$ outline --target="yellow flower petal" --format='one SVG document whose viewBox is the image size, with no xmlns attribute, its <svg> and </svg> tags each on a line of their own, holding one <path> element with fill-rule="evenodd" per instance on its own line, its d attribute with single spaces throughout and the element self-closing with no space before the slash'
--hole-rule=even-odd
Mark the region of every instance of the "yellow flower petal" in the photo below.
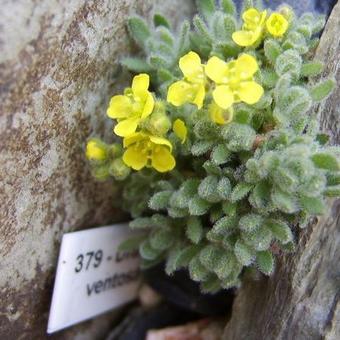
<svg viewBox="0 0 340 340">
<path fill-rule="evenodd" d="M 153 95 L 149 92 L 148 92 L 144 106 L 143 111 L 141 117 L 143 119 L 149 116 L 152 112 L 154 108 L 155 103 Z"/>
<path fill-rule="evenodd" d="M 124 138 L 123 143 L 124 148 L 126 148 L 131 145 L 138 142 L 143 140 L 148 139 L 148 136 L 140 132 L 136 132 Z"/>
<path fill-rule="evenodd" d="M 248 79 L 254 75 L 257 71 L 258 69 L 258 65 L 256 59 L 252 56 L 248 54 L 243 54 L 237 59 L 236 64 L 236 70 L 239 74 L 241 79 Z"/>
<path fill-rule="evenodd" d="M 267 15 L 267 10 L 263 10 L 265 11 L 261 12 L 261 16 L 260 23 L 261 26 L 264 25 Z"/>
<path fill-rule="evenodd" d="M 257 9 L 253 8 L 249 8 L 249 9 L 244 12 L 243 11 L 242 18 L 245 23 L 252 24 L 258 24 L 261 14 Z"/>
<path fill-rule="evenodd" d="M 168 90 L 167 99 L 168 102 L 175 106 L 180 106 L 184 104 L 185 103 L 191 102 L 194 98 L 194 85 L 191 84 L 185 81 L 177 81 L 170 86 Z"/>
<path fill-rule="evenodd" d="M 180 119 L 176 119 L 174 123 L 173 124 L 173 130 L 177 137 L 181 140 L 182 144 L 184 143 L 187 137 L 187 128 L 184 122 Z"/>
<path fill-rule="evenodd" d="M 232 107 L 226 110 L 221 109 L 217 104 L 213 102 L 209 107 L 209 111 L 211 119 L 216 123 L 222 125 L 226 124 L 231 122 L 233 118 L 233 111 Z"/>
<path fill-rule="evenodd" d="M 253 81 L 247 81 L 249 82 L 244 82 L 240 83 L 240 86 L 238 90 L 238 93 L 240 100 L 248 104 L 253 104 L 259 101 L 259 100 L 263 94 L 264 91 L 261 85 Z"/>
<path fill-rule="evenodd" d="M 132 117 L 134 118 L 129 118 L 119 122 L 118 123 L 114 128 L 114 133 L 119 136 L 124 137 L 128 136 L 132 134 L 136 131 L 138 124 L 140 120 L 138 117 Z"/>
<path fill-rule="evenodd" d="M 238 45 L 244 47 L 253 45 L 256 41 L 257 39 L 257 35 L 255 35 L 253 31 L 240 30 L 233 33 L 232 36 L 233 41 Z"/>
<path fill-rule="evenodd" d="M 139 74 L 133 78 L 132 87 L 133 96 L 138 97 L 142 100 L 145 100 L 147 96 L 148 92 L 150 77 L 149 79 L 149 75 L 145 74 Z"/>
<path fill-rule="evenodd" d="M 126 165 L 134 169 L 135 170 L 140 170 L 147 165 L 148 158 L 148 154 L 144 151 L 143 147 L 139 145 L 132 145 L 124 152 L 123 156 L 123 160 Z"/>
<path fill-rule="evenodd" d="M 205 72 L 207 76 L 217 84 L 221 84 L 225 75 L 228 71 L 227 63 L 215 56 L 214 56 L 209 59 L 205 68 Z"/>
<path fill-rule="evenodd" d="M 203 67 L 201 63 L 201 59 L 199 55 L 196 53 L 191 51 L 179 59 L 179 66 L 182 72 L 188 81 L 195 83 L 204 81 Z"/>
<path fill-rule="evenodd" d="M 166 139 L 161 137 L 155 136 L 149 136 L 151 142 L 155 143 L 154 144 L 167 146 L 168 147 L 171 152 L 172 150 L 172 145 L 169 140 Z"/>
<path fill-rule="evenodd" d="M 167 147 L 163 146 L 156 146 L 153 151 L 152 153 L 151 164 L 157 171 L 162 172 L 166 172 L 171 170 L 175 167 L 176 163 L 176 162 L 173 156 Z"/>
<path fill-rule="evenodd" d="M 215 90 L 213 92 L 213 97 L 216 103 L 219 107 L 223 109 L 227 109 L 232 105 L 234 101 L 234 97 L 232 92 L 228 86 L 224 85 L 219 85 L 221 86 L 217 86 Z"/>
<path fill-rule="evenodd" d="M 269 33 L 275 37 L 282 37 L 287 30 L 289 25 L 288 22 L 284 16 L 278 13 L 275 13 L 271 14 L 266 23 L 266 26 Z"/>
<path fill-rule="evenodd" d="M 86 150 L 86 155 L 87 159 L 92 160 L 101 161 L 106 159 L 107 153 L 106 155 L 106 150 L 102 147 L 100 146 L 96 140 L 91 140 L 87 143 Z"/>
<path fill-rule="evenodd" d="M 196 91 L 194 99 L 193 98 L 192 103 L 196 105 L 198 109 L 200 109 L 202 108 L 205 97 L 205 86 L 202 84 L 197 86 L 195 90 Z"/>
<path fill-rule="evenodd" d="M 127 97 L 122 95 L 118 95 L 111 98 L 109 106 L 107 110 L 107 114 L 110 118 L 114 119 L 125 118 L 130 116 L 132 112 L 132 107 L 131 100 Z"/>
</svg>

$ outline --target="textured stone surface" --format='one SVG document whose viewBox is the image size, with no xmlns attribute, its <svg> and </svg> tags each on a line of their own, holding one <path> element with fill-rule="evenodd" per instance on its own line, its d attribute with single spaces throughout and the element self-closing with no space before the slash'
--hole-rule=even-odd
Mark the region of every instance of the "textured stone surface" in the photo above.
<svg viewBox="0 0 340 340">
<path fill-rule="evenodd" d="M 297 252 L 289 256 L 283 256 L 279 259 L 275 273 L 270 279 L 246 282 L 240 290 L 234 303 L 231 320 L 226 327 L 223 339 L 228 340 L 236 339 L 241 340 L 317 340 L 321 339 L 335 340 L 340 338 L 340 306 L 339 302 L 340 252 L 340 200 L 329 201 L 329 213 L 316 221 L 305 230 L 299 233 Z M 340 85 L 340 70 L 339 66 L 340 44 L 339 30 L 340 22 L 340 3 L 338 2 L 329 19 L 314 58 L 326 64 L 324 75 L 335 75 L 338 84 L 337 88 L 327 101 L 316 108 L 319 114 L 322 128 L 332 136 L 332 144 L 340 144 L 340 122 L 339 117 Z"/>
<path fill-rule="evenodd" d="M 64 232 L 100 225 L 122 219 L 122 214 L 113 208 L 114 194 L 111 185 L 95 183 L 91 178 L 84 157 L 84 145 L 87 138 L 92 135 L 106 136 L 108 142 L 111 137 L 111 123 L 104 115 L 109 96 L 113 94 L 115 79 L 118 75 L 117 61 L 130 50 L 125 25 L 128 14 L 137 13 L 150 18 L 151 12 L 158 8 L 162 12 L 166 12 L 175 21 L 189 14 L 190 0 L 181 5 L 181 11 L 177 10 L 181 0 L 74 0 L 70 1 L 62 0 L 0 0 L 1 9 L 0 28 L 0 204 L 0 339 L 44 339 L 54 272 L 60 240 Z M 114 315 L 102 317 L 54 336 L 61 339 L 94 339 L 104 335 Z"/>
</svg>

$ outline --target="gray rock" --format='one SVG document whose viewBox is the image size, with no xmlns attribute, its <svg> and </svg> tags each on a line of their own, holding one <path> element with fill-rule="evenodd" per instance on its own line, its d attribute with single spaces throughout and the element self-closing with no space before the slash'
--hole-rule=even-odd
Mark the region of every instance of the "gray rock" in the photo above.
<svg viewBox="0 0 340 340">
<path fill-rule="evenodd" d="M 307 228 L 300 232 L 297 249 L 295 253 L 283 256 L 279 259 L 275 272 L 270 278 L 257 281 L 246 282 L 239 291 L 235 299 L 231 319 L 226 326 L 223 339 L 252 340 L 272 339 L 279 340 L 317 340 L 321 339 L 332 340 L 340 339 L 339 277 L 340 271 L 340 200 L 329 200 L 329 213 L 317 219 Z M 323 130 L 331 135 L 332 144 L 340 144 L 340 124 L 338 110 L 340 94 L 340 69 L 339 65 L 340 43 L 340 37 L 338 33 L 340 22 L 340 4 L 338 1 L 327 23 L 314 58 L 325 63 L 325 68 L 323 76 L 328 77 L 333 74 L 337 81 L 337 87 L 330 97 L 316 108 L 320 118 L 320 122 Z"/>
<path fill-rule="evenodd" d="M 92 135 L 100 135 L 110 142 L 112 124 L 106 117 L 105 112 L 109 97 L 114 93 L 118 75 L 117 63 L 121 56 L 128 54 L 131 50 L 125 27 L 127 17 L 134 12 L 148 18 L 155 9 L 166 13 L 176 22 L 190 13 L 191 1 L 183 3 L 179 0 L 114 0 L 90 1 L 78 0 L 67 1 L 45 0 L 40 1 L 26 0 L 2 0 L 1 5 L 0 28 L 0 198 L 1 205 L 0 218 L 0 339 L 45 339 L 51 293 L 60 240 L 65 232 L 106 224 L 123 219 L 123 214 L 112 207 L 117 195 L 110 185 L 97 183 L 91 178 L 84 156 L 84 146 L 88 137 Z M 56 338 L 69 339 L 95 339 L 105 334 L 116 313 L 112 313 L 59 334 Z"/>
</svg>

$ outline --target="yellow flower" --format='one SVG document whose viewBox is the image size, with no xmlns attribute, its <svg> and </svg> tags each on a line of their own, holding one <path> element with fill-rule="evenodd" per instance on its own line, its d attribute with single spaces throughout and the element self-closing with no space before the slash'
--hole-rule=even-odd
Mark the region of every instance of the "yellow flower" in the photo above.
<svg viewBox="0 0 340 340">
<path fill-rule="evenodd" d="M 149 76 L 146 74 L 141 74 L 133 77 L 132 87 L 125 90 L 125 95 L 117 95 L 111 98 L 110 104 L 106 114 L 111 118 L 118 120 L 118 124 L 115 126 L 114 131 L 116 135 L 123 137 L 129 136 L 135 132 L 140 121 L 146 118 L 152 113 L 154 106 L 154 99 L 152 95 L 148 90 L 149 84 Z"/>
<path fill-rule="evenodd" d="M 232 35 L 232 39 L 233 39 L 235 43 L 241 46 L 250 46 L 256 44 L 260 39 L 262 35 L 265 26 L 265 22 L 267 14 L 267 11 L 260 12 L 254 8 L 250 8 L 242 14 L 242 16 L 244 23 L 242 27 L 242 30 L 234 32 Z"/>
<path fill-rule="evenodd" d="M 138 132 L 124 138 L 123 143 L 124 147 L 127 148 L 123 155 L 123 161 L 127 165 L 135 170 L 140 170 L 145 167 L 153 167 L 159 172 L 166 172 L 171 170 L 175 167 L 176 161 L 171 153 L 172 149 L 172 144 L 166 139 L 161 137 L 153 136 L 142 132 Z"/>
<path fill-rule="evenodd" d="M 176 119 L 174 123 L 173 124 L 173 130 L 177 137 L 181 140 L 182 144 L 184 143 L 187 137 L 187 128 L 184 122 L 180 119 Z"/>
<path fill-rule="evenodd" d="M 198 109 L 202 107 L 205 96 L 205 82 L 204 67 L 201 63 L 201 59 L 197 53 L 191 51 L 179 60 L 179 66 L 181 70 L 184 75 L 184 79 L 174 83 L 169 87 L 167 97 L 167 101 L 176 106 L 180 106 L 186 103 L 191 103 L 197 105 Z"/>
<path fill-rule="evenodd" d="M 214 100 L 219 107 L 223 109 L 227 109 L 231 107 L 233 103 L 242 102 L 249 104 L 254 104 L 260 99 L 264 91 L 261 85 L 255 82 L 253 76 L 258 71 L 258 66 L 255 58 L 247 54 L 243 54 L 236 60 L 227 63 L 215 56 L 209 59 L 206 66 L 205 71 L 208 77 L 216 83 L 217 85 L 213 92 L 213 96 Z"/>
<path fill-rule="evenodd" d="M 287 30 L 288 28 L 288 22 L 286 18 L 282 15 L 278 13 L 272 13 L 266 22 L 266 26 L 269 33 L 275 37 L 282 37 Z"/>
<path fill-rule="evenodd" d="M 216 123 L 222 125 L 227 124 L 231 122 L 233 118 L 233 109 L 232 107 L 228 108 L 230 109 L 224 110 L 217 105 L 217 104 L 213 102 L 213 103 L 209 105 L 209 111 L 211 119 Z"/>
<path fill-rule="evenodd" d="M 101 161 L 105 160 L 107 156 L 107 152 L 103 144 L 103 143 L 96 139 L 92 139 L 90 140 L 89 140 L 86 146 L 86 155 L 87 159 L 95 161 Z"/>
</svg>

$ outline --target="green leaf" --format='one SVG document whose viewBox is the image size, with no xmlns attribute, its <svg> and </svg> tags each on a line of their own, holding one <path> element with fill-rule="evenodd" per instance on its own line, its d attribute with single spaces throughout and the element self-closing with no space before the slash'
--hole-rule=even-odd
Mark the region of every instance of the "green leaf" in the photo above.
<svg viewBox="0 0 340 340">
<path fill-rule="evenodd" d="M 289 194 L 278 189 L 276 189 L 272 191 L 271 197 L 272 201 L 276 208 L 277 208 L 286 213 L 290 214 L 298 211 L 298 205 L 296 199 L 293 194 Z"/>
<path fill-rule="evenodd" d="M 246 10 L 252 8 L 254 8 L 254 1 L 252 0 L 243 0 L 242 3 L 242 8 L 241 13 L 242 13 Z"/>
<path fill-rule="evenodd" d="M 158 210 L 166 209 L 168 206 L 170 198 L 173 192 L 168 190 L 164 191 L 162 191 L 155 194 L 151 197 L 148 203 L 149 208 L 157 211 Z"/>
<path fill-rule="evenodd" d="M 201 14 L 208 22 L 213 14 L 214 14 L 215 10 L 215 1 L 213 0 L 196 0 L 196 4 L 200 14 Z"/>
<path fill-rule="evenodd" d="M 257 252 L 256 259 L 257 268 L 263 273 L 267 275 L 270 275 L 274 270 L 274 259 L 272 253 L 269 251 L 260 251 L 262 252 Z"/>
<path fill-rule="evenodd" d="M 340 170 L 340 166 L 338 161 L 336 157 L 330 154 L 326 153 L 317 153 L 312 156 L 312 161 L 314 162 L 315 166 L 319 168 L 328 170 L 333 171 L 338 171 Z"/>
<path fill-rule="evenodd" d="M 162 26 L 167 27 L 165 28 L 170 28 L 170 25 L 168 21 L 165 17 L 160 14 L 156 13 L 153 18 L 154 23 L 155 27 Z"/>
<path fill-rule="evenodd" d="M 189 36 L 190 28 L 190 24 L 186 19 L 185 22 L 184 20 L 180 29 L 178 47 L 178 52 L 179 56 L 181 56 L 187 52 L 189 50 L 190 46 Z"/>
<path fill-rule="evenodd" d="M 323 15 L 320 15 L 317 19 L 312 21 L 313 25 L 313 32 L 311 33 L 315 34 L 321 31 L 325 25 L 326 19 L 327 18 Z"/>
<path fill-rule="evenodd" d="M 236 13 L 236 7 L 233 0 L 222 0 L 221 3 L 221 5 L 225 13 L 232 15 L 235 15 Z"/>
<path fill-rule="evenodd" d="M 300 74 L 302 62 L 302 58 L 301 57 L 297 51 L 292 49 L 289 49 L 278 56 L 275 63 L 275 69 L 276 73 L 280 76 L 287 74 L 289 74 L 295 76 L 299 76 Z"/>
<path fill-rule="evenodd" d="M 310 89 L 310 93 L 312 97 L 312 98 L 315 102 L 319 102 L 323 100 L 329 96 L 333 90 L 336 84 L 334 80 L 330 79 L 327 80 L 318 84 Z"/>
<path fill-rule="evenodd" d="M 151 228 L 152 226 L 152 222 L 150 218 L 146 217 L 138 217 L 129 223 L 129 227 L 132 229 L 142 229 Z"/>
<path fill-rule="evenodd" d="M 232 123 L 225 125 L 222 130 L 222 134 L 227 143 L 228 150 L 235 152 L 244 151 L 249 151 L 253 148 L 254 142 L 256 138 L 256 133 L 254 129 L 249 125 L 232 122 Z"/>
<path fill-rule="evenodd" d="M 314 61 L 316 62 L 308 62 L 303 64 L 301 70 L 301 76 L 306 77 L 310 77 L 319 75 L 322 72 L 323 68 L 323 64 L 320 62 Z"/>
<path fill-rule="evenodd" d="M 196 15 L 193 20 L 193 22 L 196 32 L 202 37 L 200 38 L 204 40 L 207 42 L 211 43 L 213 40 L 213 39 L 212 35 L 204 21 L 197 15 Z"/>
<path fill-rule="evenodd" d="M 162 57 L 157 55 L 151 55 L 149 58 L 149 62 L 151 66 L 157 69 L 165 68 L 166 70 L 169 66 L 169 61 Z"/>
<path fill-rule="evenodd" d="M 266 250 L 270 247 L 272 240 L 273 236 L 271 231 L 268 227 L 263 226 L 260 228 L 252 233 L 244 233 L 242 234 L 242 238 L 245 242 L 258 251 L 262 251 Z"/>
<path fill-rule="evenodd" d="M 237 203 L 232 203 L 228 201 L 224 202 L 223 201 L 222 208 L 224 213 L 229 216 L 235 216 L 237 211 Z"/>
<path fill-rule="evenodd" d="M 177 262 L 178 268 L 187 266 L 191 260 L 195 257 L 201 249 L 201 247 L 195 245 L 192 245 L 188 246 L 183 249 L 179 250 L 179 254 L 177 260 Z"/>
<path fill-rule="evenodd" d="M 158 69 L 157 72 L 159 82 L 164 82 L 162 83 L 170 82 L 174 80 L 174 77 L 172 73 L 166 69 L 162 68 L 160 69 Z"/>
<path fill-rule="evenodd" d="M 234 253 L 237 259 L 242 265 L 247 266 L 248 266 L 253 262 L 254 258 L 254 253 L 249 246 L 248 246 L 241 241 L 239 240 L 235 243 Z"/>
<path fill-rule="evenodd" d="M 218 262 L 214 268 L 212 268 L 216 274 L 220 279 L 224 279 L 228 277 L 235 267 L 236 265 L 236 260 L 233 254 L 231 253 L 223 253 L 218 261 Z"/>
<path fill-rule="evenodd" d="M 250 191 L 253 187 L 253 185 L 245 182 L 239 182 L 234 188 L 231 194 L 231 198 L 229 199 L 233 202 L 236 202 L 244 198 Z"/>
<path fill-rule="evenodd" d="M 221 288 L 221 283 L 218 277 L 212 277 L 208 279 L 208 280 L 201 283 L 200 287 L 203 293 L 208 293 L 213 294 L 218 292 Z"/>
<path fill-rule="evenodd" d="M 263 223 L 263 218 L 261 215 L 251 214 L 247 214 L 243 216 L 242 216 L 239 222 L 239 226 L 241 230 L 248 232 L 252 232 L 258 229 Z"/>
<path fill-rule="evenodd" d="M 198 188 L 198 195 L 202 198 L 209 202 L 214 203 L 219 202 L 221 199 L 217 191 L 218 180 L 216 176 L 208 176 L 202 180 Z"/>
<path fill-rule="evenodd" d="M 174 207 L 167 209 L 168 213 L 169 216 L 173 218 L 181 218 L 185 217 L 189 215 L 187 209 L 183 209 Z"/>
<path fill-rule="evenodd" d="M 189 211 L 191 215 L 198 216 L 203 215 L 207 212 L 211 205 L 210 203 L 205 200 L 201 198 L 197 195 L 196 195 L 190 200 L 189 205 Z"/>
<path fill-rule="evenodd" d="M 186 234 L 189 240 L 195 244 L 197 244 L 202 240 L 203 236 L 203 227 L 201 221 L 198 217 L 192 216 L 188 219 L 186 230 Z"/>
<path fill-rule="evenodd" d="M 332 186 L 340 185 L 340 174 L 339 172 L 337 173 L 331 173 L 327 174 L 327 185 Z"/>
<path fill-rule="evenodd" d="M 152 71 L 152 67 L 143 59 L 135 57 L 127 57 L 122 59 L 121 64 L 129 70 L 135 73 L 147 73 Z"/>
<path fill-rule="evenodd" d="M 138 250 L 141 243 L 142 242 L 145 240 L 146 236 L 147 235 L 142 234 L 132 237 L 131 237 L 125 240 L 119 245 L 118 250 L 121 251 L 129 251 Z"/>
<path fill-rule="evenodd" d="M 305 54 L 308 50 L 307 44 L 304 35 L 296 31 L 291 31 L 288 35 L 285 41 L 283 42 L 282 47 L 286 50 L 294 50 L 298 52 L 300 54 Z"/>
<path fill-rule="evenodd" d="M 154 249 L 151 245 L 149 240 L 146 240 L 140 245 L 139 250 L 140 254 L 143 259 L 148 260 L 156 260 L 161 253 L 159 250 Z"/>
<path fill-rule="evenodd" d="M 178 259 L 181 253 L 181 248 L 179 244 L 178 244 L 172 248 L 168 254 L 166 260 L 165 268 L 165 272 L 169 275 L 173 274 L 178 269 Z"/>
<path fill-rule="evenodd" d="M 227 38 L 231 39 L 232 33 L 234 33 L 236 30 L 237 24 L 236 20 L 233 16 L 229 15 L 224 15 L 224 26 L 225 36 L 223 40 L 224 40 L 226 44 L 225 47 L 228 49 L 232 50 L 230 54 L 230 55 L 234 55 L 238 48 L 239 47 L 235 44 L 234 44 L 232 40 L 228 40 L 225 38 Z"/>
<path fill-rule="evenodd" d="M 283 222 L 284 221 L 274 220 L 267 220 L 266 225 L 269 227 L 273 234 L 273 236 L 283 244 L 287 244 L 293 240 L 293 235 L 291 230 L 287 223 Z"/>
<path fill-rule="evenodd" d="M 150 37 L 151 34 L 146 22 L 142 19 L 138 17 L 133 17 L 128 20 L 128 29 L 130 33 L 131 36 L 140 47 L 144 47 L 145 45 L 146 40 Z"/>
<path fill-rule="evenodd" d="M 225 216 L 221 218 L 213 225 L 212 231 L 215 233 L 227 234 L 231 231 L 235 229 L 237 226 L 237 218 L 234 216 Z"/>
<path fill-rule="evenodd" d="M 269 39 L 264 41 L 264 52 L 266 57 L 270 63 L 275 64 L 276 60 L 280 54 L 281 54 L 282 50 L 278 42 L 273 39 Z"/>
<path fill-rule="evenodd" d="M 196 141 L 198 142 L 194 143 L 191 149 L 192 154 L 195 156 L 200 156 L 211 150 L 214 144 L 212 141 Z"/>
<path fill-rule="evenodd" d="M 219 145 L 215 146 L 211 154 L 211 158 L 212 162 L 218 165 L 224 164 L 230 160 L 231 153 L 228 149 L 225 144 L 217 144 Z"/>
<path fill-rule="evenodd" d="M 209 277 L 209 271 L 203 266 L 198 257 L 194 257 L 190 262 L 188 268 L 191 279 L 197 282 L 204 281 Z"/>
<path fill-rule="evenodd" d="M 325 203 L 322 198 L 314 197 L 303 196 L 300 198 L 300 202 L 301 206 L 311 214 L 314 215 L 320 215 L 324 213 L 325 209 Z"/>
<path fill-rule="evenodd" d="M 220 179 L 217 185 L 217 192 L 221 199 L 226 200 L 228 199 L 231 193 L 231 185 L 229 179 L 226 177 L 224 177 Z"/>
<path fill-rule="evenodd" d="M 266 69 L 262 69 L 261 72 L 262 85 L 269 88 L 274 88 L 277 83 L 278 79 L 278 75 L 272 69 L 264 68 Z"/>
<path fill-rule="evenodd" d="M 171 247 L 173 243 L 174 239 L 174 234 L 170 229 L 164 228 L 160 228 L 154 231 L 153 231 L 149 239 L 151 247 L 154 249 L 162 251 L 167 249 Z"/>
<path fill-rule="evenodd" d="M 215 267 L 223 253 L 221 249 L 214 245 L 206 245 L 201 251 L 199 255 L 200 262 L 208 269 L 211 269 Z"/>
<path fill-rule="evenodd" d="M 331 186 L 326 189 L 323 194 L 328 197 L 340 197 L 340 185 L 334 185 L 336 186 Z"/>
<path fill-rule="evenodd" d="M 219 166 L 212 162 L 208 160 L 204 162 L 203 167 L 205 170 L 207 174 L 211 175 L 220 176 L 222 172 L 221 168 Z"/>
</svg>

